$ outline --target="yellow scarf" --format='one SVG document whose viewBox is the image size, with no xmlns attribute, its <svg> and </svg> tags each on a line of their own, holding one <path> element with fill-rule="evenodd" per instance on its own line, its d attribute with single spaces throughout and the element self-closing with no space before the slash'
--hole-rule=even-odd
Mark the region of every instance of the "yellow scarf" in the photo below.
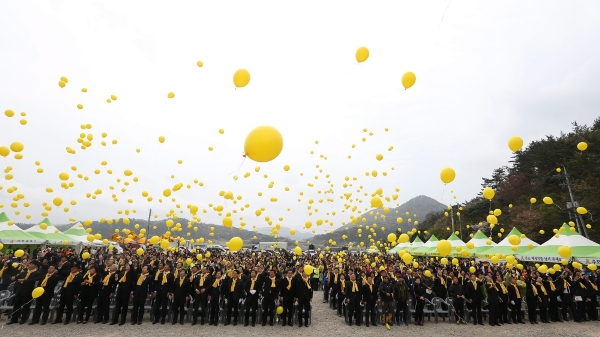
<svg viewBox="0 0 600 337">
<path fill-rule="evenodd" d="M 571 286 L 570 285 L 567 281 L 568 280 L 563 279 L 564 283 L 563 284 L 564 290 L 568 290 L 566 289 Z"/>
<path fill-rule="evenodd" d="M 351 281 L 353 285 L 352 286 L 352 290 L 350 291 L 354 292 L 358 292 L 358 286 L 355 281 Z"/>
<path fill-rule="evenodd" d="M 48 279 L 54 274 L 47 274 L 44 279 L 40 285 L 40 287 L 46 287 Z"/>
<path fill-rule="evenodd" d="M 304 281 L 308 289 L 311 289 L 311 287 L 308 280 L 309 280 L 308 276 L 307 278 L 303 278 Z"/>
<path fill-rule="evenodd" d="M 477 291 L 477 282 L 475 281 L 471 281 L 473 285 L 475 291 L 476 289 Z"/>
<path fill-rule="evenodd" d="M 87 278 L 89 276 L 90 272 L 88 271 L 86 271 L 86 272 L 83 277 L 83 278 Z"/>
<path fill-rule="evenodd" d="M 234 292 L 235 288 L 235 285 L 237 280 L 235 277 L 232 281 L 232 286 L 231 284 L 230 292 Z"/>
<path fill-rule="evenodd" d="M 28 270 L 24 279 L 27 280 L 31 273 L 35 272 L 35 270 Z"/>
<path fill-rule="evenodd" d="M 337 284 L 338 274 L 334 274 L 334 284 Z"/>
<path fill-rule="evenodd" d="M 252 280 L 251 278 L 251 283 L 250 290 L 254 290 L 255 283 L 257 279 L 258 278 L 253 278 Z"/>
<path fill-rule="evenodd" d="M 220 285 L 221 278 L 217 278 L 217 280 L 216 278 L 212 286 L 214 288 L 218 288 Z"/>
<path fill-rule="evenodd" d="M 154 280 L 154 281 L 158 281 L 158 278 L 159 276 L 162 271 L 163 270 L 158 270 L 155 275 Z"/>
<path fill-rule="evenodd" d="M 180 277 L 180 283 L 179 281 L 180 286 L 181 288 L 185 279 Z"/>
<path fill-rule="evenodd" d="M 276 279 L 274 276 L 273 278 L 269 277 L 269 278 L 271 281 L 272 282 L 271 285 L 272 289 L 274 287 L 276 287 Z"/>
<path fill-rule="evenodd" d="M 199 273 L 192 273 L 189 280 L 191 281 L 189 282 L 193 282 L 194 277 Z"/>
<path fill-rule="evenodd" d="M 9 269 L 7 268 L 9 267 L 5 266 L 0 270 L 0 278 L 2 278 L 3 274 L 6 269 Z"/>
<path fill-rule="evenodd" d="M 514 287 L 517 298 L 517 299 L 521 299 L 520 293 L 518 288 L 517 285 L 513 284 L 510 284 Z"/>
<path fill-rule="evenodd" d="M 165 272 L 163 270 L 163 276 L 162 280 L 161 285 L 165 285 L 168 281 L 167 277 L 170 273 L 169 271 Z"/>
<path fill-rule="evenodd" d="M 114 273 L 113 272 L 109 272 L 109 273 L 103 280 L 103 284 L 104 286 L 108 286 L 110 278 L 111 278 Z"/>
<path fill-rule="evenodd" d="M 367 284 L 369 287 L 371 294 L 373 292 L 372 285 L 373 284 L 368 283 Z"/>
<path fill-rule="evenodd" d="M 503 294 L 507 294 L 508 293 L 507 289 L 503 283 L 501 282 L 497 282 L 500 286 L 502 290 L 502 291 Z"/>
<path fill-rule="evenodd" d="M 598 287 L 593 283 L 590 281 L 590 284 L 594 291 L 598 291 Z"/>
<path fill-rule="evenodd" d="M 366 277 L 363 277 L 362 279 L 362 283 L 360 284 L 364 285 L 368 282 L 367 281 Z"/>
<path fill-rule="evenodd" d="M 554 292 L 556 289 L 554 285 L 552 280 L 548 279 L 548 282 L 550 286 L 551 291 Z"/>
<path fill-rule="evenodd" d="M 73 281 L 73 278 L 79 273 L 77 272 L 73 273 L 70 273 L 65 282 L 63 286 L 63 288 L 67 288 L 68 284 Z"/>
<path fill-rule="evenodd" d="M 544 295 L 547 295 L 547 293 L 545 289 L 545 288 L 542 283 L 536 283 L 540 288 Z"/>
<path fill-rule="evenodd" d="M 204 274 L 203 273 L 200 277 L 199 285 L 201 288 L 204 284 L 205 279 L 206 275 Z"/>
<path fill-rule="evenodd" d="M 141 286 L 147 273 L 144 274 L 143 272 L 139 277 L 137 283 L 138 286 Z"/>
<path fill-rule="evenodd" d="M 537 290 L 534 284 L 532 282 L 532 290 L 534 294 L 534 296 L 536 296 L 537 298 L 538 294 Z"/>
<path fill-rule="evenodd" d="M 125 272 L 122 277 L 122 278 L 117 282 L 122 283 L 126 282 L 126 278 L 127 272 Z"/>
<path fill-rule="evenodd" d="M 582 289 L 587 289 L 585 285 L 583 284 L 581 280 L 577 283 L 579 283 Z"/>
<path fill-rule="evenodd" d="M 345 280 L 340 280 L 341 286 L 341 291 L 344 292 L 345 290 Z"/>
<path fill-rule="evenodd" d="M 443 276 L 441 278 L 440 276 L 440 281 L 443 286 L 446 287 L 446 283 Z"/>
</svg>

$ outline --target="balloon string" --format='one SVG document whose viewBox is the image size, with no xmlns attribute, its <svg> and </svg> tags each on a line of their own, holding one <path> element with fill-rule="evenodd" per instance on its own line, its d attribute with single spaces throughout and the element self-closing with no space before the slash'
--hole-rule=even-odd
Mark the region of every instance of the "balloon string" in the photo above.
<svg viewBox="0 0 600 337">
<path fill-rule="evenodd" d="M 439 30 L 444 19 L 446 12 L 448 9 L 451 3 L 451 0 L 450 0 L 448 4 L 448 5 L 443 13 L 442 17 L 439 24 L 438 28 Z"/>
<path fill-rule="evenodd" d="M 443 202 L 443 198 L 445 190 L 446 183 L 445 185 L 444 183 L 442 194 L 440 200 L 440 202 Z"/>
<path fill-rule="evenodd" d="M 24 304 L 16 310 L 12 312 L 9 316 L 7 316 L 6 320 L 8 321 L 9 318 L 12 319 L 12 315 L 13 315 L 20 310 L 25 306 L 30 303 L 35 299 L 33 297 L 30 301 Z M 3 324 L 1 328 L 5 327 L 4 326 Z"/>
</svg>

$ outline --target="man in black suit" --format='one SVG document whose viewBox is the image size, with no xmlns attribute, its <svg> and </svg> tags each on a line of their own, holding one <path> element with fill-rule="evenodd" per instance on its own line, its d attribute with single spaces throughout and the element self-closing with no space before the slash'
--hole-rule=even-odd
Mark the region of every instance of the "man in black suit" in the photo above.
<svg viewBox="0 0 600 337">
<path fill-rule="evenodd" d="M 360 306 L 361 296 L 361 292 L 359 282 L 356 281 L 356 276 L 353 272 L 350 275 L 350 281 L 347 287 L 347 292 L 346 299 L 349 324 L 351 327 L 352 323 L 353 316 L 356 316 L 356 322 L 357 326 L 361 326 L 361 321 L 362 311 Z"/>
<path fill-rule="evenodd" d="M 467 283 L 465 294 L 465 298 L 468 300 L 472 307 L 473 317 L 473 325 L 483 325 L 482 318 L 482 307 L 483 293 L 482 289 L 483 285 L 477 278 L 474 273 L 471 276 L 471 281 Z"/>
<path fill-rule="evenodd" d="M 13 310 L 11 315 L 11 319 L 7 324 L 7 325 L 16 323 L 23 324 L 28 320 L 32 297 L 32 292 L 35 287 L 35 283 L 40 280 L 42 276 L 41 273 L 37 272 L 38 261 L 32 259 L 27 265 L 27 269 L 23 271 L 15 277 L 16 284 L 15 287 L 15 299 L 13 305 Z"/>
<path fill-rule="evenodd" d="M 80 266 L 76 263 L 71 266 L 71 270 L 64 283 L 61 290 L 61 295 L 59 305 L 56 312 L 56 316 L 55 321 L 51 324 L 57 324 L 63 322 L 62 317 L 66 306 L 66 315 L 65 319 L 64 324 L 69 324 L 72 316 L 73 306 L 74 301 L 77 299 L 79 291 L 83 276 L 80 272 Z"/>
<path fill-rule="evenodd" d="M 97 304 L 97 317 L 94 323 L 99 323 L 106 324 L 109 319 L 109 314 L 110 300 L 114 295 L 117 283 L 117 280 L 114 276 L 117 271 L 117 266 L 112 264 L 102 277 L 101 284 L 99 285 L 100 289 L 99 296 Z"/>
<path fill-rule="evenodd" d="M 515 277 L 510 277 L 510 285 L 507 286 L 508 294 L 508 299 L 511 310 L 511 318 L 514 324 L 520 323 L 525 324 L 521 318 L 522 297 L 521 296 L 519 290 L 517 286 Z"/>
<path fill-rule="evenodd" d="M 133 305 L 131 313 L 131 323 L 132 325 L 136 324 L 141 325 L 142 323 L 144 312 L 144 307 L 146 300 L 149 296 L 151 292 L 152 288 L 153 277 L 149 273 L 149 268 L 147 265 L 142 267 L 142 271 L 137 278 L 134 285 L 133 292 Z"/>
<path fill-rule="evenodd" d="M 65 280 L 68 277 L 71 270 L 72 263 L 69 262 L 66 256 L 63 255 L 61 258 L 59 263 L 56 269 L 57 269 L 57 273 L 59 274 L 61 280 Z"/>
<path fill-rule="evenodd" d="M 302 281 L 296 284 L 296 298 L 295 298 L 298 302 L 298 324 L 300 328 L 302 325 L 302 319 L 304 315 L 304 322 L 305 327 L 308 327 L 308 323 L 309 313 L 311 309 L 311 305 L 313 294 L 313 290 L 310 285 L 309 275 L 303 272 L 302 277 Z"/>
<path fill-rule="evenodd" d="M 195 325 L 197 322 L 198 312 L 198 308 L 200 308 L 201 314 L 201 325 L 204 325 L 205 321 L 206 314 L 208 313 L 208 306 L 209 286 L 213 283 L 212 278 L 207 267 L 204 267 L 196 282 L 193 284 L 195 296 L 193 318 L 192 325 Z"/>
<path fill-rule="evenodd" d="M 263 287 L 263 294 L 262 311 L 263 309 L 262 318 L 262 325 L 265 326 L 267 321 L 267 316 L 271 317 L 270 318 L 270 325 L 273 326 L 275 311 L 275 303 L 278 298 L 278 290 L 276 277 L 274 268 L 269 271 L 269 276 L 264 280 Z"/>
<path fill-rule="evenodd" d="M 189 299 L 190 287 L 190 282 L 186 274 L 186 270 L 181 269 L 178 276 L 173 282 L 170 292 L 172 295 L 172 310 L 173 312 L 172 325 L 175 325 L 179 315 L 179 322 L 182 326 L 184 324 L 185 308 L 186 304 Z"/>
<path fill-rule="evenodd" d="M 287 276 L 279 280 L 280 285 L 279 289 L 280 295 L 280 301 L 282 304 L 283 309 L 282 318 L 282 326 L 286 326 L 288 323 L 291 327 L 293 324 L 293 308 L 295 293 L 295 285 L 299 282 L 301 282 L 301 275 L 296 277 L 293 276 L 292 269 L 289 269 L 286 274 Z"/>
<path fill-rule="evenodd" d="M 369 317 L 373 326 L 377 326 L 376 321 L 376 306 L 378 295 L 378 289 L 376 289 L 371 276 L 369 275 L 367 278 L 367 282 L 362 286 L 361 293 L 362 302 L 365 306 L 365 325 L 369 328 Z M 388 286 L 389 278 L 386 276 L 384 280 L 385 284 L 384 288 Z M 389 292 L 389 297 L 392 297 L 392 292 Z M 386 321 L 382 319 L 382 325 Z M 386 296 L 385 292 L 382 296 Z"/>
<path fill-rule="evenodd" d="M 224 325 L 229 325 L 231 321 L 232 310 L 233 312 L 233 326 L 237 325 L 238 321 L 239 311 L 239 301 L 243 294 L 243 283 L 240 278 L 238 270 L 233 270 L 232 277 L 228 279 L 225 289 L 223 290 L 227 299 L 227 312 L 226 321 Z"/>
<path fill-rule="evenodd" d="M 50 311 L 49 307 L 52 300 L 54 296 L 54 290 L 59 280 L 59 275 L 55 273 L 55 266 L 48 266 L 47 273 L 44 277 L 39 286 L 44 288 L 44 293 L 36 300 L 36 304 L 33 315 L 32 320 L 28 325 L 33 325 L 39 323 L 40 317 L 42 315 L 42 320 L 41 325 L 45 325 L 47 321 Z"/>
<path fill-rule="evenodd" d="M 165 264 L 162 271 L 159 272 L 155 279 L 154 293 L 155 297 L 154 306 L 154 316 L 153 325 L 159 322 L 159 317 L 161 321 L 161 324 L 165 324 L 167 313 L 167 307 L 169 294 L 174 278 L 170 271 L 170 264 Z"/>
<path fill-rule="evenodd" d="M 251 272 L 249 281 L 245 284 L 246 298 L 245 305 L 246 309 L 245 314 L 245 322 L 244 326 L 249 326 L 249 317 L 251 311 L 252 313 L 252 325 L 254 328 L 256 320 L 256 313 L 258 306 L 258 300 L 260 292 L 262 288 L 262 280 L 258 277 L 256 269 L 251 271 Z"/>
</svg>

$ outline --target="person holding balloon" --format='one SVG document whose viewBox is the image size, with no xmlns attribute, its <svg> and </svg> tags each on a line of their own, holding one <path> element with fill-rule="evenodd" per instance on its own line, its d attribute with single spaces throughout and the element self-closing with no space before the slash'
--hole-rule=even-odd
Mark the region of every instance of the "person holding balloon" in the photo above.
<svg viewBox="0 0 600 337">
<path fill-rule="evenodd" d="M 36 304 L 30 325 L 32 325 L 40 323 L 40 315 L 41 317 L 41 325 L 45 325 L 49 316 L 50 310 L 50 304 L 54 296 L 54 290 L 59 280 L 59 276 L 56 272 L 55 266 L 49 265 L 47 271 L 39 285 L 44 291 L 42 295 L 36 299 Z"/>
<path fill-rule="evenodd" d="M 15 290 L 15 299 L 13 305 L 13 309 L 10 320 L 7 325 L 16 323 L 23 324 L 28 320 L 32 297 L 32 293 L 35 287 L 35 285 L 42 277 L 41 273 L 37 272 L 37 268 L 39 264 L 37 260 L 28 261 L 27 269 L 15 276 L 16 281 Z"/>
</svg>

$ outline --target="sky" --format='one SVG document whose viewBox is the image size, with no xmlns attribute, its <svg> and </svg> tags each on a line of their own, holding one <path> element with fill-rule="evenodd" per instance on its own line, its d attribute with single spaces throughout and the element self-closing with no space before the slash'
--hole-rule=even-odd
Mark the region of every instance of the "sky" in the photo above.
<svg viewBox="0 0 600 337">
<path fill-rule="evenodd" d="M 421 194 L 445 203 L 468 200 L 481 191 L 481 177 L 489 177 L 493 169 L 508 164 L 511 154 L 506 141 L 517 134 L 527 143 L 571 128 L 571 123 L 592 124 L 600 104 L 600 2 L 508 1 L 495 2 L 465 1 L 342 1 L 186 1 L 171 3 L 152 1 L 33 1 L 3 2 L 0 8 L 0 111 L 14 109 L 15 117 L 0 116 L 0 147 L 17 141 L 24 144 L 23 159 L 0 158 L 3 168 L 12 167 L 13 180 L 0 180 L 0 208 L 15 222 L 36 223 L 43 219 L 44 202 L 51 204 L 54 198 L 63 198 L 63 205 L 46 212 L 54 224 L 92 219 L 124 217 L 118 211 L 137 210 L 129 216 L 146 219 L 149 208 L 162 219 L 173 209 L 179 217 L 191 218 L 186 205 L 199 205 L 201 222 L 218 223 L 230 211 L 234 226 L 267 226 L 265 215 L 280 226 L 301 229 L 307 221 L 328 220 L 315 233 L 340 227 L 352 214 L 344 205 L 357 206 L 356 216 L 370 204 L 370 194 L 381 187 L 385 197 L 397 192 L 398 200 L 383 203 L 390 208 Z M 245 135 L 261 124 L 276 127 L 285 139 L 282 153 L 270 163 L 257 163 L 243 156 Z M 232 74 L 243 67 L 252 75 L 247 87 L 234 89 Z M 445 166 L 456 170 L 456 179 L 445 187 L 438 174 Z M 401 84 L 402 73 L 413 71 L 417 78 L 415 85 L 405 91 Z M 94 134 L 92 147 L 82 150 L 77 142 L 81 132 Z M 358 64 L 354 52 L 363 45 L 371 50 L 368 61 Z M 59 173 L 67 171 L 74 186 L 66 190 L 60 187 Z M 183 182 L 184 188 L 165 199 L 161 191 Z M 219 196 L 221 190 L 243 198 L 235 204 Z M 94 200 L 85 196 L 101 188 L 102 193 Z M 64 89 L 57 86 L 62 75 L 69 79 Z M 221 217 L 208 204 L 224 206 Z M 154 198 L 150 203 L 141 195 L 144 191 Z M 81 130 L 81 124 L 92 124 L 92 130 Z M 339 197 L 350 192 L 352 202 Z M 259 218 L 254 212 L 261 207 L 265 209 Z M 66 147 L 76 149 L 76 154 L 67 154 Z M 123 173 L 127 168 L 134 173 L 128 178 Z M 376 179 L 364 173 L 378 171 Z M 79 172 L 90 179 L 76 178 Z M 114 94 L 118 100 L 106 102 Z M 12 200 L 20 192 L 22 200 Z"/>
</svg>

